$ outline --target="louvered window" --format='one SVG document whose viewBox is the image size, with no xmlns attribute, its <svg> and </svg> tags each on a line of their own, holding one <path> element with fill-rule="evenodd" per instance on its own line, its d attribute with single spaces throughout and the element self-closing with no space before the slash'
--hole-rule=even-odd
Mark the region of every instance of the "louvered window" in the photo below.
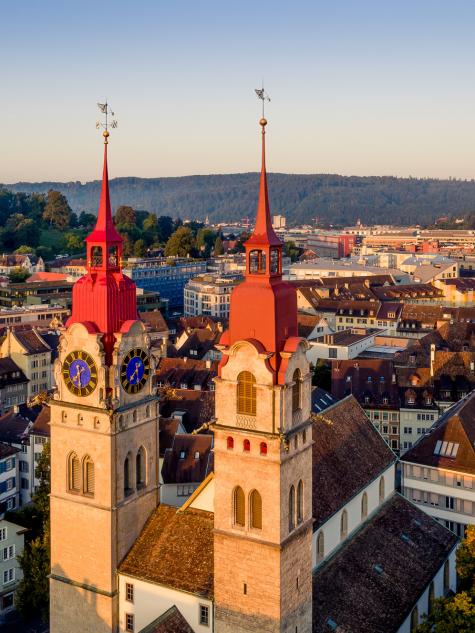
<svg viewBox="0 0 475 633">
<path fill-rule="evenodd" d="M 68 471 L 69 486 L 69 490 L 76 492 L 80 492 L 81 487 L 80 484 L 80 463 L 78 458 L 76 454 L 72 453 L 69 458 Z"/>
<path fill-rule="evenodd" d="M 251 525 L 252 528 L 262 529 L 262 499 L 260 495 L 257 490 L 253 490 L 250 496 Z"/>
<path fill-rule="evenodd" d="M 95 489 L 95 472 L 94 463 L 90 457 L 85 457 L 83 464 L 84 472 L 84 493 L 90 495 L 94 495 Z"/>
<path fill-rule="evenodd" d="M 297 491 L 297 524 L 300 524 L 303 520 L 303 483 L 301 479 L 298 484 Z"/>
<path fill-rule="evenodd" d="M 293 530 L 295 526 L 295 490 L 294 486 L 291 486 L 289 493 L 289 532 Z"/>
<path fill-rule="evenodd" d="M 233 494 L 234 516 L 234 522 L 236 525 L 243 526 L 245 525 L 245 499 L 243 490 L 239 487 L 236 487 Z"/>
<path fill-rule="evenodd" d="M 238 374 L 237 399 L 237 411 L 239 414 L 252 415 L 256 415 L 256 382 L 254 376 L 249 372 L 245 371 Z"/>
<path fill-rule="evenodd" d="M 301 375 L 300 370 L 297 369 L 293 375 L 292 398 L 292 411 L 295 412 L 301 408 Z"/>
</svg>

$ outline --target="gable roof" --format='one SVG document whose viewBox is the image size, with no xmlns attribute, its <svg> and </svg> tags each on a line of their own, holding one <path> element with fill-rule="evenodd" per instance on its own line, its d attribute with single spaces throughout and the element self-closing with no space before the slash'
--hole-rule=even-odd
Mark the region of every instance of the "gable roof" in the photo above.
<svg viewBox="0 0 475 633">
<path fill-rule="evenodd" d="M 0 389 L 6 385 L 22 383 L 27 383 L 28 379 L 23 372 L 10 357 L 0 358 Z"/>
<path fill-rule="evenodd" d="M 313 516 L 315 520 L 314 529 L 316 529 L 363 488 L 390 466 L 396 458 L 354 397 L 350 395 L 313 418 L 313 499 Z"/>
<path fill-rule="evenodd" d="M 313 632 L 328 633 L 336 630 L 327 624 L 330 617 L 342 633 L 386 633 L 398 631 L 422 593 L 442 566 L 458 540 L 455 535 L 417 507 L 397 493 L 393 493 L 371 518 L 326 561 L 315 571 L 313 579 Z M 375 569 L 376 564 L 382 567 L 382 572 Z"/>
<path fill-rule="evenodd" d="M 416 444 L 404 454 L 402 461 L 419 464 L 430 467 L 436 467 L 475 475 L 475 391 L 472 391 L 469 395 L 447 410 L 437 421 L 433 426 L 431 432 L 422 436 Z M 440 454 L 444 441 L 448 443 L 443 447 L 451 450 L 444 450 L 445 454 Z M 454 454 L 447 457 L 447 453 Z M 450 448 L 450 443 L 454 444 Z"/>
<path fill-rule="evenodd" d="M 33 422 L 25 414 L 25 409 L 23 406 L 19 412 L 12 409 L 0 416 L 0 441 L 2 442 L 20 444 L 26 440 L 28 432 Z"/>
<path fill-rule="evenodd" d="M 119 572 L 147 581 L 197 595 L 207 599 L 213 599 L 214 591 L 213 582 L 214 556 L 213 545 L 214 513 L 190 508 L 178 513 L 176 508 L 162 504 L 156 509 L 144 527 L 140 535 L 119 567 Z"/>
<path fill-rule="evenodd" d="M 174 604 L 173 606 L 152 622 L 141 630 L 139 633 L 194 633 L 194 631 L 183 616 L 177 607 Z"/>
<path fill-rule="evenodd" d="M 189 483 L 202 482 L 213 469 L 212 448 L 213 435 L 207 435 L 177 434 L 174 438 L 172 447 L 165 450 L 164 455 L 164 460 L 162 468 L 162 476 L 165 484 L 174 483 L 178 484 Z"/>
<path fill-rule="evenodd" d="M 12 334 L 19 344 L 25 348 L 27 354 L 32 354 L 45 353 L 51 351 L 51 349 L 35 329 L 24 329 L 26 330 L 15 329 Z"/>
<path fill-rule="evenodd" d="M 183 425 L 187 433 L 191 433 L 195 429 L 205 422 L 209 422 L 214 415 L 215 392 L 189 389 L 171 389 L 172 395 L 168 397 L 167 393 L 163 393 L 160 397 L 160 411 L 162 416 L 168 418 L 173 417 L 174 412 L 182 411 L 186 413 L 183 417 Z"/>
</svg>

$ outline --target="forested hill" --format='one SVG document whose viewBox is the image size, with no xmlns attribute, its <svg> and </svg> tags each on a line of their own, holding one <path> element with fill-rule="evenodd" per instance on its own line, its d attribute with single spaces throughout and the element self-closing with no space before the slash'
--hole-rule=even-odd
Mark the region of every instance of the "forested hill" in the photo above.
<svg viewBox="0 0 475 633">
<path fill-rule="evenodd" d="M 423 179 L 384 177 L 345 177 L 337 175 L 295 175 L 274 173 L 268 176 L 272 213 L 285 215 L 290 224 L 310 223 L 313 218 L 318 217 L 327 222 L 350 224 L 359 218 L 365 223 L 429 223 L 442 216 L 472 215 L 475 211 L 475 181 Z M 210 221 L 231 221 L 254 215 L 258 190 L 258 173 L 244 173 L 242 174 L 193 176 L 149 179 L 132 177 L 111 179 L 110 184 L 113 207 L 125 205 L 174 217 L 203 220 L 208 214 Z M 42 193 L 52 189 L 61 191 L 67 198 L 74 211 L 96 212 L 99 198 L 100 181 L 86 183 L 70 182 L 16 183 L 5 187 L 15 192 Z"/>
</svg>

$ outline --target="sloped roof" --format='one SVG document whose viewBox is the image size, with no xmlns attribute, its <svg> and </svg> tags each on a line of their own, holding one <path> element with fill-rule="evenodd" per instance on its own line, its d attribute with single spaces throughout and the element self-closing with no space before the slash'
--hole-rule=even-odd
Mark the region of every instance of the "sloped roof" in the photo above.
<svg viewBox="0 0 475 633">
<path fill-rule="evenodd" d="M 15 329 L 12 333 L 14 337 L 26 350 L 26 354 L 32 354 L 45 353 L 52 350 L 35 329 L 24 329 L 26 330 Z"/>
<path fill-rule="evenodd" d="M 354 397 L 350 395 L 313 418 L 313 516 L 315 520 L 314 529 L 316 529 L 356 494 L 385 470 L 396 458 Z"/>
<path fill-rule="evenodd" d="M 3 459 L 12 455 L 16 454 L 20 450 L 17 448 L 13 447 L 8 444 L 1 442 L 0 443 L 0 459 Z"/>
<path fill-rule="evenodd" d="M 215 361 L 211 363 L 207 361 L 188 358 L 160 358 L 156 370 L 156 382 L 178 388 L 180 388 L 184 385 L 193 390 L 196 384 L 205 389 L 209 389 L 211 385 L 212 380 L 217 374 L 218 363 Z"/>
<path fill-rule="evenodd" d="M 212 448 L 213 435 L 207 435 L 179 434 L 174 436 L 172 447 L 166 449 L 164 455 L 164 460 L 162 468 L 162 476 L 165 484 L 174 483 L 178 484 L 202 482 L 213 469 Z"/>
<path fill-rule="evenodd" d="M 195 633 L 191 627 L 181 613 L 178 608 L 174 605 L 155 620 L 141 630 L 139 633 Z"/>
<path fill-rule="evenodd" d="M 436 467 L 475 475 L 475 391 L 472 391 L 468 396 L 457 403 L 443 414 L 433 426 L 430 433 L 422 436 L 416 444 L 403 455 L 403 461 L 419 464 L 430 467 Z M 444 442 L 458 444 L 454 457 L 449 457 L 445 455 L 436 454 L 437 442 Z"/>
<path fill-rule="evenodd" d="M 394 633 L 399 629 L 424 590 L 441 567 L 458 541 L 455 535 L 417 507 L 396 492 L 363 524 L 361 529 L 316 570 L 313 579 L 313 633 L 329 633 L 336 630 L 342 633 Z M 338 628 L 330 627 L 328 622 L 331 618 Z"/>
<path fill-rule="evenodd" d="M 0 441 L 2 442 L 20 444 L 26 439 L 27 433 L 32 423 L 30 419 L 24 415 L 22 411 L 17 412 L 12 408 L 0 417 Z"/>
<path fill-rule="evenodd" d="M 48 405 L 44 404 L 41 409 L 34 422 L 30 430 L 30 433 L 46 437 L 50 437 L 50 423 L 51 411 Z"/>
<path fill-rule="evenodd" d="M 183 419 L 183 424 L 187 432 L 190 433 L 204 423 L 210 421 L 214 414 L 214 406 L 215 396 L 214 391 L 208 391 L 188 389 L 173 389 L 173 397 L 160 396 L 160 410 L 162 417 L 172 417 L 175 411 L 184 411 L 186 414 Z"/>
<path fill-rule="evenodd" d="M 140 535 L 119 567 L 119 572 L 147 581 L 197 595 L 207 599 L 213 599 L 214 592 L 213 579 L 214 552 L 213 547 L 214 514 L 206 511 L 189 508 L 179 513 L 176 508 L 161 503 L 147 522 Z"/>
<path fill-rule="evenodd" d="M 0 387 L 4 387 L 6 384 L 11 384 L 24 383 L 28 382 L 28 379 L 20 368 L 16 364 L 10 357 L 5 357 L 0 359 Z"/>
<path fill-rule="evenodd" d="M 140 313 L 140 318 L 147 328 L 155 332 L 168 332 L 168 326 L 160 310 L 155 310 L 153 311 L 148 311 Z"/>
<path fill-rule="evenodd" d="M 166 449 L 172 448 L 174 438 L 177 432 L 180 422 L 178 418 L 166 418 L 160 417 L 159 422 L 159 447 L 160 457 L 163 457 Z"/>
</svg>

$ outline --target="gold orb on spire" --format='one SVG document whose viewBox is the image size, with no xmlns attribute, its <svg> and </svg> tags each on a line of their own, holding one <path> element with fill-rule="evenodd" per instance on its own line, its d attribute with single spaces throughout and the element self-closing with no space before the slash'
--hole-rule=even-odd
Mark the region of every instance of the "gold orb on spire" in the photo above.
<svg viewBox="0 0 475 633">
<path fill-rule="evenodd" d="M 265 127 L 267 124 L 267 119 L 266 119 L 263 117 L 262 117 L 259 122 L 262 127 Z"/>
<path fill-rule="evenodd" d="M 103 136 L 106 138 L 109 137 L 110 133 L 106 130 L 103 132 Z"/>
</svg>

